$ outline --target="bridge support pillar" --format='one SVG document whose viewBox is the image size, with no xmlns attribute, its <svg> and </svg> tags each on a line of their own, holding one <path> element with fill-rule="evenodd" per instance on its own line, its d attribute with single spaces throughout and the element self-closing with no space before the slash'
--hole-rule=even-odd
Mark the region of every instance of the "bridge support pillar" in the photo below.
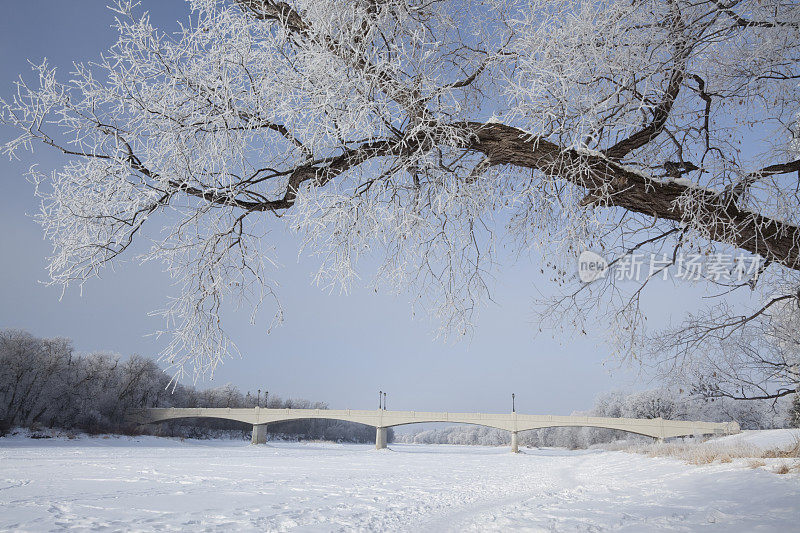
<svg viewBox="0 0 800 533">
<path fill-rule="evenodd" d="M 253 429 L 252 433 L 251 444 L 266 444 L 267 424 L 257 424 L 253 425 Z"/>
<path fill-rule="evenodd" d="M 518 436 L 518 432 L 516 431 L 512 431 L 511 434 L 511 452 L 514 453 L 519 453 Z"/>
<path fill-rule="evenodd" d="M 383 449 L 387 448 L 387 427 L 377 427 L 376 430 L 376 446 L 375 444 L 376 449 Z"/>
</svg>

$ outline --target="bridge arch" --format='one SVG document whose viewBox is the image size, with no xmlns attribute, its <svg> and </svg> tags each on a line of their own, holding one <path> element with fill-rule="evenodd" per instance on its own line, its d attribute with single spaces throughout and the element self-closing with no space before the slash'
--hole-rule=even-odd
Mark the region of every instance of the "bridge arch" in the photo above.
<svg viewBox="0 0 800 533">
<path fill-rule="evenodd" d="M 532 427 L 521 427 L 517 430 L 509 429 L 501 425 L 497 425 L 485 422 L 452 422 L 452 424 L 467 425 L 484 427 L 506 431 L 513 433 L 519 433 L 541 429 L 560 428 L 591 428 L 615 430 L 633 434 L 655 438 L 653 435 L 646 433 L 622 427 L 615 427 L 599 425 L 588 423 L 585 425 L 579 425 L 551 424 Z M 406 422 L 399 424 L 387 425 L 387 427 L 394 427 L 408 425 L 437 422 L 440 421 L 429 421 L 419 420 L 421 421 Z"/>
<path fill-rule="evenodd" d="M 340 422 L 366 428 L 375 427 L 374 425 L 361 420 L 354 420 L 352 416 L 339 413 L 333 413 L 329 416 L 327 410 L 307 410 L 314 412 L 305 414 L 287 413 L 270 416 L 268 421 L 261 420 L 254 423 L 252 412 L 243 412 L 251 409 L 221 408 L 183 409 L 176 409 L 140 410 L 131 412 L 130 421 L 139 424 L 150 424 L 181 420 L 209 420 L 228 421 L 253 426 L 252 438 L 254 444 L 266 443 L 266 426 L 289 424 L 296 422 Z M 316 430 L 319 435 L 330 437 L 332 432 L 335 436 L 338 427 L 334 424 L 321 430 L 312 426 L 308 428 L 312 433 Z M 362 433 L 359 438 L 365 438 Z"/>
</svg>

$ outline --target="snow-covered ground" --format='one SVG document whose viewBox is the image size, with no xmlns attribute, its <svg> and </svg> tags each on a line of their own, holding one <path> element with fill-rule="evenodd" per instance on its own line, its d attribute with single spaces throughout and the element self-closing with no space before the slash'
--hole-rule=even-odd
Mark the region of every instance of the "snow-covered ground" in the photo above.
<svg viewBox="0 0 800 533">
<path fill-rule="evenodd" d="M 233 441 L 181 441 L 151 437 L 127 438 L 122 437 L 36 440 L 14 437 L 0 439 L 0 530 L 49 530 L 65 528 L 127 530 L 200 530 L 337 531 L 341 530 L 460 531 L 513 530 L 546 531 L 755 531 L 798 531 L 800 520 L 800 474 L 780 475 L 734 463 L 693 466 L 678 461 L 622 452 L 543 449 L 512 455 L 507 448 L 465 447 L 442 445 L 392 445 L 390 450 L 377 451 L 366 445 L 275 443 L 259 446 Z"/>
<path fill-rule="evenodd" d="M 800 442 L 800 429 L 775 429 L 771 430 L 746 430 L 739 433 L 709 440 L 704 444 L 711 445 L 738 446 L 749 446 L 764 451 L 775 449 L 786 449 L 791 448 Z"/>
</svg>

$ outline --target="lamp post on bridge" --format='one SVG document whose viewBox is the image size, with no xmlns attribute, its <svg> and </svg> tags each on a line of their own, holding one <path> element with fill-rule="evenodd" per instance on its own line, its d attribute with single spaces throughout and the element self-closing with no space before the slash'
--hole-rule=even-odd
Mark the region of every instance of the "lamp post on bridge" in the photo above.
<svg viewBox="0 0 800 533">
<path fill-rule="evenodd" d="M 380 419 L 379 424 L 376 428 L 376 449 L 385 449 L 387 446 L 387 428 L 382 425 L 383 416 L 382 414 L 378 415 Z M 386 392 L 379 390 L 379 411 L 385 410 L 386 406 Z"/>
<path fill-rule="evenodd" d="M 265 408 L 268 408 L 268 390 L 265 390 Z"/>
<path fill-rule="evenodd" d="M 257 389 L 256 418 L 253 428 L 251 442 L 253 444 L 266 444 L 267 423 L 260 423 L 261 416 L 257 410 L 260 409 L 260 403 L 261 389 Z"/>
<path fill-rule="evenodd" d="M 512 453 L 519 453 L 518 437 L 518 433 L 516 430 L 516 416 L 513 416 L 515 420 L 514 425 L 514 429 L 511 433 L 511 449 Z M 512 413 L 515 415 L 515 393 L 512 393 Z"/>
</svg>

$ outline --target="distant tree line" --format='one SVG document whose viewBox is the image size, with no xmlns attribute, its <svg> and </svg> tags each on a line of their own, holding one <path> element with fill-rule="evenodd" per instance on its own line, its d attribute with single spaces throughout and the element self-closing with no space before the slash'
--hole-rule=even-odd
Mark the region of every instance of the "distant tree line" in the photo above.
<svg viewBox="0 0 800 533">
<path fill-rule="evenodd" d="M 21 330 L 0 330 L 0 435 L 15 427 L 36 428 L 56 428 L 93 433 L 146 433 L 169 436 L 204 437 L 224 435 L 247 438 L 253 426 L 234 421 L 207 419 L 186 419 L 145 426 L 135 426 L 126 420 L 125 413 L 132 408 L 162 407 L 255 407 L 258 400 L 257 394 L 242 391 L 230 384 L 214 388 L 201 389 L 171 382 L 171 378 L 152 359 L 138 355 L 128 357 L 102 352 L 83 354 L 76 353 L 70 340 L 63 338 L 38 338 Z M 325 419 L 290 421 L 268 425 L 268 435 L 292 439 L 320 439 L 353 442 L 374 442 L 375 430 L 372 426 Z M 269 408 L 309 408 L 328 409 L 328 404 L 301 399 L 283 399 L 271 393 L 267 402 Z"/>
<path fill-rule="evenodd" d="M 661 418 L 671 420 L 700 420 L 714 422 L 737 421 L 743 429 L 768 429 L 786 427 L 800 427 L 800 402 L 796 399 L 789 399 L 741 402 L 727 398 L 704 399 L 688 395 L 680 390 L 659 388 L 647 391 L 628 393 L 615 392 L 599 395 L 592 410 L 573 414 L 606 417 L 645 418 Z M 610 429 L 584 427 L 558 427 L 526 431 L 519 434 L 520 444 L 535 447 L 564 447 L 573 449 L 586 448 L 592 445 L 623 439 L 637 439 L 650 440 L 650 438 Z M 398 435 L 396 439 L 401 442 L 427 444 L 434 443 L 468 445 L 507 445 L 510 440 L 509 432 L 503 430 L 471 425 L 460 425 L 437 429 L 429 429 L 410 434 Z"/>
</svg>

